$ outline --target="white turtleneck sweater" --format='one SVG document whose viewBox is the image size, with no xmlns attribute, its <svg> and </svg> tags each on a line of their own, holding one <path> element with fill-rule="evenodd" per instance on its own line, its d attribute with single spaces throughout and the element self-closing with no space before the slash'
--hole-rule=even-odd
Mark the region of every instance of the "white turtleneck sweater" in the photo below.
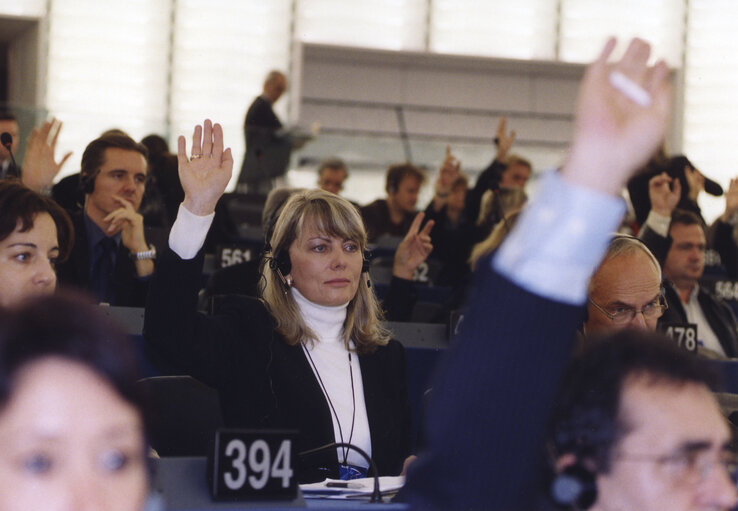
<svg viewBox="0 0 738 511">
<path fill-rule="evenodd" d="M 343 328 L 348 304 L 337 306 L 321 306 L 307 300 L 294 286 L 291 291 L 306 324 L 318 337 L 317 342 L 308 343 L 303 347 L 309 354 L 308 363 L 312 359 L 311 367 L 318 380 L 322 380 L 327 402 L 332 403 L 336 413 L 331 410 L 335 441 L 349 442 L 364 450 L 371 456 L 371 443 L 368 419 L 366 409 L 359 359 L 355 352 L 351 354 L 351 372 L 349 368 L 349 353 L 346 349 L 342 337 Z M 348 450 L 347 459 L 349 464 L 367 468 L 367 461 L 353 450 Z M 344 461 L 344 449 L 338 448 L 339 464 Z M 354 423 L 353 436 L 351 432 L 352 419 Z M 350 348 L 354 349 L 354 343 L 350 340 Z M 351 383 L 352 377 L 353 372 L 353 396 Z M 355 417 L 353 399 L 355 397 Z"/>
</svg>

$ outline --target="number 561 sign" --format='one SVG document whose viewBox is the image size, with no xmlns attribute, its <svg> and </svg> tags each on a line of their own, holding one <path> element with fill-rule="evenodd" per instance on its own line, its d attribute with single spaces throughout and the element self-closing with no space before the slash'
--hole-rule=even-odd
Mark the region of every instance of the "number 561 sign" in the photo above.
<svg viewBox="0 0 738 511">
<path fill-rule="evenodd" d="M 216 432 L 213 456 L 209 461 L 208 476 L 212 497 L 217 500 L 233 500 L 257 498 L 295 498 L 297 486 L 293 468 L 295 433 L 290 431 L 247 430 L 221 429 Z"/>
</svg>

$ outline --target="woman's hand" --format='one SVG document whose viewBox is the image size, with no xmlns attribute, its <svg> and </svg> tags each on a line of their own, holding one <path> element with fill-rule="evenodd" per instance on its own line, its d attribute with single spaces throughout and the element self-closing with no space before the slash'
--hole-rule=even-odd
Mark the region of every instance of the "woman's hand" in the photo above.
<svg viewBox="0 0 738 511">
<path fill-rule="evenodd" d="M 184 205 L 191 213 L 202 216 L 213 213 L 218 200 L 223 194 L 232 174 L 233 160 L 230 147 L 224 150 L 223 135 L 222 127 L 218 124 L 213 125 L 210 120 L 206 119 L 203 126 L 197 125 L 194 130 L 191 157 L 187 158 L 186 143 L 184 136 L 180 136 L 178 140 L 178 157 L 179 175 L 185 194 Z"/>
</svg>

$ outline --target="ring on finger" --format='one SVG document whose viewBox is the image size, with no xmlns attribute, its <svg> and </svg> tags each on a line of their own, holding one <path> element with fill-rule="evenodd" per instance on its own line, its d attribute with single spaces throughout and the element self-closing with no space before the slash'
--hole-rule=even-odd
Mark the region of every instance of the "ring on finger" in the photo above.
<svg viewBox="0 0 738 511">
<path fill-rule="evenodd" d="M 202 154 L 194 154 L 190 157 L 190 161 L 196 160 L 202 158 Z"/>
</svg>

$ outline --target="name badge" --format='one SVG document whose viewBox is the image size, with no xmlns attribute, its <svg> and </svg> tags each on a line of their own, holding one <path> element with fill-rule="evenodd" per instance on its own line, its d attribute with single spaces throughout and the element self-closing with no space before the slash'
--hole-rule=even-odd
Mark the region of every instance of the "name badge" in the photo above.
<svg viewBox="0 0 738 511">
<path fill-rule="evenodd" d="M 220 429 L 216 432 L 213 455 L 208 464 L 208 479 L 210 491 L 214 500 L 248 500 L 257 498 L 262 499 L 294 499 L 297 492 L 297 482 L 293 467 L 296 432 L 289 431 Z"/>
<path fill-rule="evenodd" d="M 687 351 L 692 353 L 696 353 L 698 349 L 697 325 L 692 323 L 668 323 L 662 326 L 662 331 L 676 342 L 678 346 Z"/>
<path fill-rule="evenodd" d="M 219 245 L 216 249 L 216 268 L 222 268 L 249 261 L 254 257 L 254 249 L 248 246 L 232 245 Z"/>
</svg>

